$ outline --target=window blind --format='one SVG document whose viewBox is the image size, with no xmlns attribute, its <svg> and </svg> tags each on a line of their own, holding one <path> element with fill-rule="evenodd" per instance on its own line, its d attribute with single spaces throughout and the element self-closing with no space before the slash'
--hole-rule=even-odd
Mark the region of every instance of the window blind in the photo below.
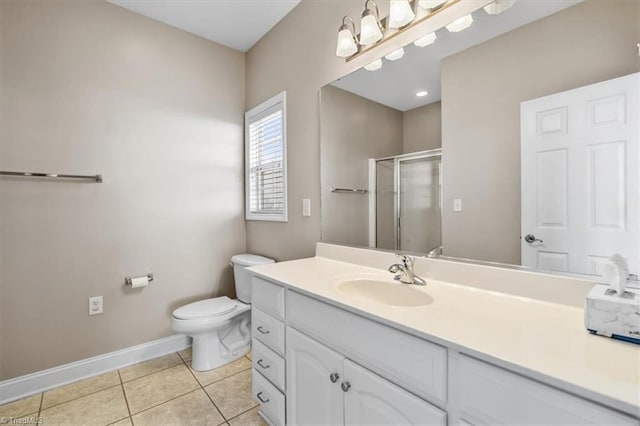
<svg viewBox="0 0 640 426">
<path fill-rule="evenodd" d="M 286 220 L 286 194 L 285 149 L 284 102 L 270 101 L 247 112 L 246 135 L 248 142 L 246 147 L 247 179 L 246 189 L 247 193 L 247 219 L 280 220 Z"/>
</svg>

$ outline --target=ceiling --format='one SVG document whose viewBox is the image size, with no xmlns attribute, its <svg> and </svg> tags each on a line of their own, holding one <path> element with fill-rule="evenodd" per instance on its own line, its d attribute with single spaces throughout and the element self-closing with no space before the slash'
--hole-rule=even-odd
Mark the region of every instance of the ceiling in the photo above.
<svg viewBox="0 0 640 426">
<path fill-rule="evenodd" d="M 358 70 L 336 81 L 332 85 L 401 111 L 406 111 L 441 100 L 440 85 L 441 63 L 444 58 L 464 50 L 517 28 L 582 2 L 582 0 L 558 0 L 552 1 L 530 0 L 518 0 L 512 8 L 498 15 L 489 15 L 481 9 L 473 13 L 474 22 L 470 28 L 458 33 L 450 33 L 444 28 L 436 32 L 437 38 L 434 44 L 421 48 L 411 44 L 405 47 L 404 57 L 393 62 L 383 59 L 383 67 L 376 71 Z M 417 91 L 429 91 L 426 97 L 416 97 Z"/>
<path fill-rule="evenodd" d="M 298 4 L 301 0 L 106 0 L 109 2 L 153 19 L 240 51 L 246 52 Z"/>
</svg>

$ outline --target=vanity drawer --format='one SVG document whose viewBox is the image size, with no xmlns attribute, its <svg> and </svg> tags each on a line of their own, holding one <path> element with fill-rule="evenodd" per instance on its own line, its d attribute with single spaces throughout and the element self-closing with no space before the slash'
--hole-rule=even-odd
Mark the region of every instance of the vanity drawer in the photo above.
<svg viewBox="0 0 640 426">
<path fill-rule="evenodd" d="M 280 356 L 266 346 L 254 338 L 252 348 L 252 358 L 253 368 L 258 371 L 279 389 L 284 391 L 285 387 L 285 360 Z"/>
<path fill-rule="evenodd" d="M 285 288 L 265 280 L 258 277 L 252 276 L 252 305 L 278 319 L 284 319 L 285 311 Z"/>
<path fill-rule="evenodd" d="M 284 356 L 285 344 L 285 327 L 284 323 L 276 319 L 261 311 L 254 306 L 252 309 L 252 336 L 272 349 L 280 355 Z"/>
<path fill-rule="evenodd" d="M 252 380 L 252 384 L 253 398 L 260 403 L 261 411 L 274 426 L 285 426 L 285 396 L 268 381 L 257 371 L 253 369 Z"/>
<path fill-rule="evenodd" d="M 459 365 L 459 400 L 461 417 L 474 425 L 512 424 L 595 425 L 638 425 L 638 421 L 586 400 L 467 356 L 461 355 Z"/>
<path fill-rule="evenodd" d="M 402 387 L 441 407 L 446 404 L 447 388 L 447 350 L 442 347 L 395 329 L 289 290 L 287 294 L 287 318 L 289 324 L 326 343 L 353 360 Z"/>
</svg>

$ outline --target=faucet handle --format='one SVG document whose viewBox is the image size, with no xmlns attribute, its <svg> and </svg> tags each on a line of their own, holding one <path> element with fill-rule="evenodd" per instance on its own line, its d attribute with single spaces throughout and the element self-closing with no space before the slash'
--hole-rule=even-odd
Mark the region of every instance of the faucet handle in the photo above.
<svg viewBox="0 0 640 426">
<path fill-rule="evenodd" d="M 404 266 L 408 268 L 413 269 L 414 263 L 414 258 L 411 257 L 407 255 L 396 254 L 396 256 L 401 257 L 402 261 Z"/>
</svg>

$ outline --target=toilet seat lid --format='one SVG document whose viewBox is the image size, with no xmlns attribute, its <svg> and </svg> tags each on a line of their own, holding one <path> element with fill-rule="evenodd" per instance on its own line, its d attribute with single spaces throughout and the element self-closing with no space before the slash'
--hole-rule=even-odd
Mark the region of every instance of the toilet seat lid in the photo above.
<svg viewBox="0 0 640 426">
<path fill-rule="evenodd" d="M 178 319 L 194 319 L 213 316 L 219 316 L 230 312 L 236 309 L 237 305 L 237 302 L 225 296 L 221 297 L 211 298 L 188 304 L 179 308 L 174 311 L 173 316 Z"/>
</svg>

